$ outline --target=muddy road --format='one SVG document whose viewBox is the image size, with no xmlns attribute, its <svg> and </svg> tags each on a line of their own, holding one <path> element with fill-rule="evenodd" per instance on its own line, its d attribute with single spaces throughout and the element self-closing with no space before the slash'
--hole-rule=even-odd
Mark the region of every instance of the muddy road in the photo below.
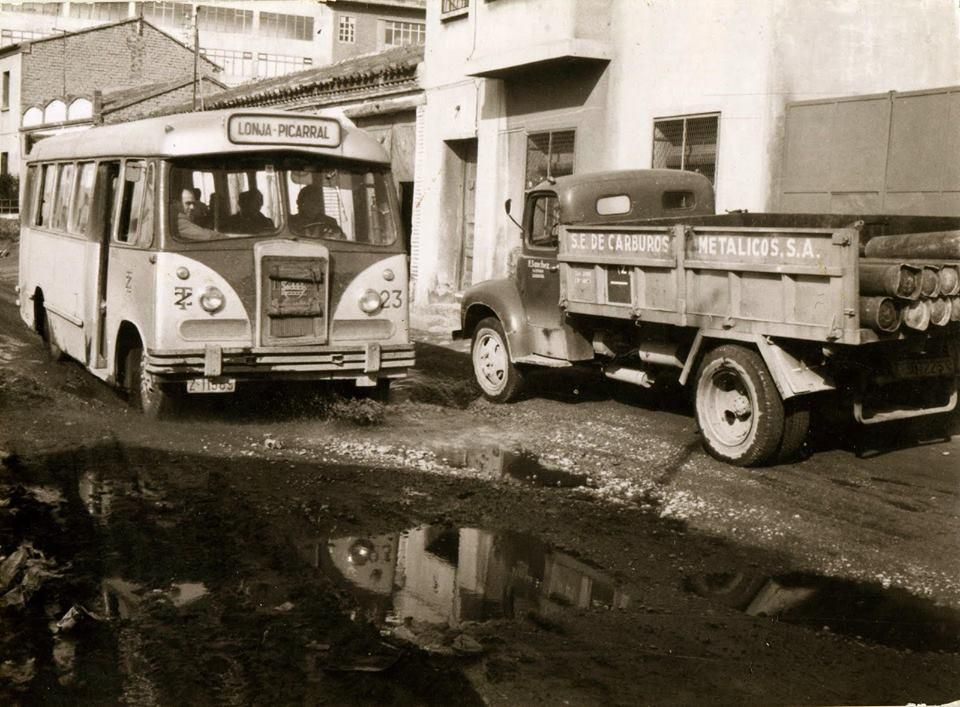
<svg viewBox="0 0 960 707">
<path fill-rule="evenodd" d="M 857 436 L 838 420 L 823 420 L 805 460 L 755 472 L 722 466 L 702 453 L 687 404 L 675 394 L 655 399 L 600 384 L 589 375 L 543 375 L 532 398 L 501 408 L 478 400 L 465 351 L 425 335 L 418 349 L 419 371 L 393 391 L 390 405 L 330 397 L 325 391 L 280 389 L 198 400 L 176 421 L 149 424 L 75 364 L 47 361 L 38 340 L 23 329 L 9 300 L 0 303 L 0 577 L 0 703 L 9 704 L 542 704 L 938 704 L 960 699 L 960 475 L 955 417 Z"/>
</svg>

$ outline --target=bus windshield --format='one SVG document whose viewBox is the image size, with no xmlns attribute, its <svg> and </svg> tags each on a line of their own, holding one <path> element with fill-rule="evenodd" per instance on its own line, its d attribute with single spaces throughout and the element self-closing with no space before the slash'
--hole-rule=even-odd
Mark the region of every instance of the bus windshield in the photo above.
<svg viewBox="0 0 960 707">
<path fill-rule="evenodd" d="M 389 171 L 346 165 L 329 166 L 313 160 L 267 157 L 245 158 L 196 159 L 173 162 L 168 181 L 170 231 L 176 239 L 188 241 L 212 241 L 278 233 L 282 229 L 297 236 L 348 241 L 367 245 L 390 245 L 396 241 L 397 229 Z"/>
</svg>

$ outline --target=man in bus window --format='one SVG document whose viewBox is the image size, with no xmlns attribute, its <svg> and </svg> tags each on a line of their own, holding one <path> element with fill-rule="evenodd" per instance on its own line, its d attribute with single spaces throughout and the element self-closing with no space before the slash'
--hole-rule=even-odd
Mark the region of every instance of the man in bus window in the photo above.
<svg viewBox="0 0 960 707">
<path fill-rule="evenodd" d="M 181 192 L 180 202 L 177 209 L 177 230 L 181 237 L 192 240 L 209 240 L 216 236 L 215 232 L 201 226 L 197 221 L 197 199 L 192 188 L 184 188 Z"/>
<path fill-rule="evenodd" d="M 256 189 L 252 189 L 240 193 L 238 198 L 239 212 L 227 219 L 225 230 L 236 233 L 256 233 L 274 230 L 275 226 L 271 219 L 261 213 L 260 209 L 263 205 L 263 197 L 260 191 Z"/>
<path fill-rule="evenodd" d="M 336 219 L 325 214 L 322 190 L 319 186 L 310 184 L 303 187 L 297 195 L 297 203 L 298 213 L 290 216 L 290 227 L 296 233 L 314 237 L 337 238 L 343 238 L 343 233 Z"/>
<path fill-rule="evenodd" d="M 212 213 L 206 204 L 202 200 L 202 191 L 195 186 L 192 190 L 195 204 L 191 219 L 193 222 L 207 228 L 212 227 L 213 223 Z"/>
</svg>

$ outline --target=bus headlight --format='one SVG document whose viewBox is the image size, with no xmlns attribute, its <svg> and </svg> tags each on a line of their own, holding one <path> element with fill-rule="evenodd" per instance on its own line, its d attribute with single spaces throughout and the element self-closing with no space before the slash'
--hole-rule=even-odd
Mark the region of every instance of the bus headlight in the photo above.
<svg viewBox="0 0 960 707">
<path fill-rule="evenodd" d="M 199 298 L 200 305 L 208 313 L 213 314 L 222 310 L 225 305 L 225 295 L 217 288 L 212 286 L 207 288 Z"/>
<path fill-rule="evenodd" d="M 381 298 L 378 292 L 371 289 L 367 289 L 360 298 L 359 303 L 360 309 L 365 313 L 369 315 L 375 314 L 381 310 L 382 306 Z"/>
</svg>

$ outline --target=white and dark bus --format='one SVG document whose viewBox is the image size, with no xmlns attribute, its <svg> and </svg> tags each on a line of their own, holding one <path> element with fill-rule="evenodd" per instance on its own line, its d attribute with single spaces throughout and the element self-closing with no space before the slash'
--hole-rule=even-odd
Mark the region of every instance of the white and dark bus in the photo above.
<svg viewBox="0 0 960 707">
<path fill-rule="evenodd" d="M 18 295 L 22 319 L 40 334 L 53 356 L 71 356 L 100 378 L 127 390 L 132 403 L 151 416 L 164 414 L 178 397 L 193 393 L 229 393 L 247 381 L 349 379 L 382 395 L 415 363 L 408 325 L 408 262 L 388 156 L 377 141 L 342 118 L 249 109 L 194 113 L 153 118 L 50 138 L 37 143 L 28 157 L 24 187 Z"/>
</svg>

